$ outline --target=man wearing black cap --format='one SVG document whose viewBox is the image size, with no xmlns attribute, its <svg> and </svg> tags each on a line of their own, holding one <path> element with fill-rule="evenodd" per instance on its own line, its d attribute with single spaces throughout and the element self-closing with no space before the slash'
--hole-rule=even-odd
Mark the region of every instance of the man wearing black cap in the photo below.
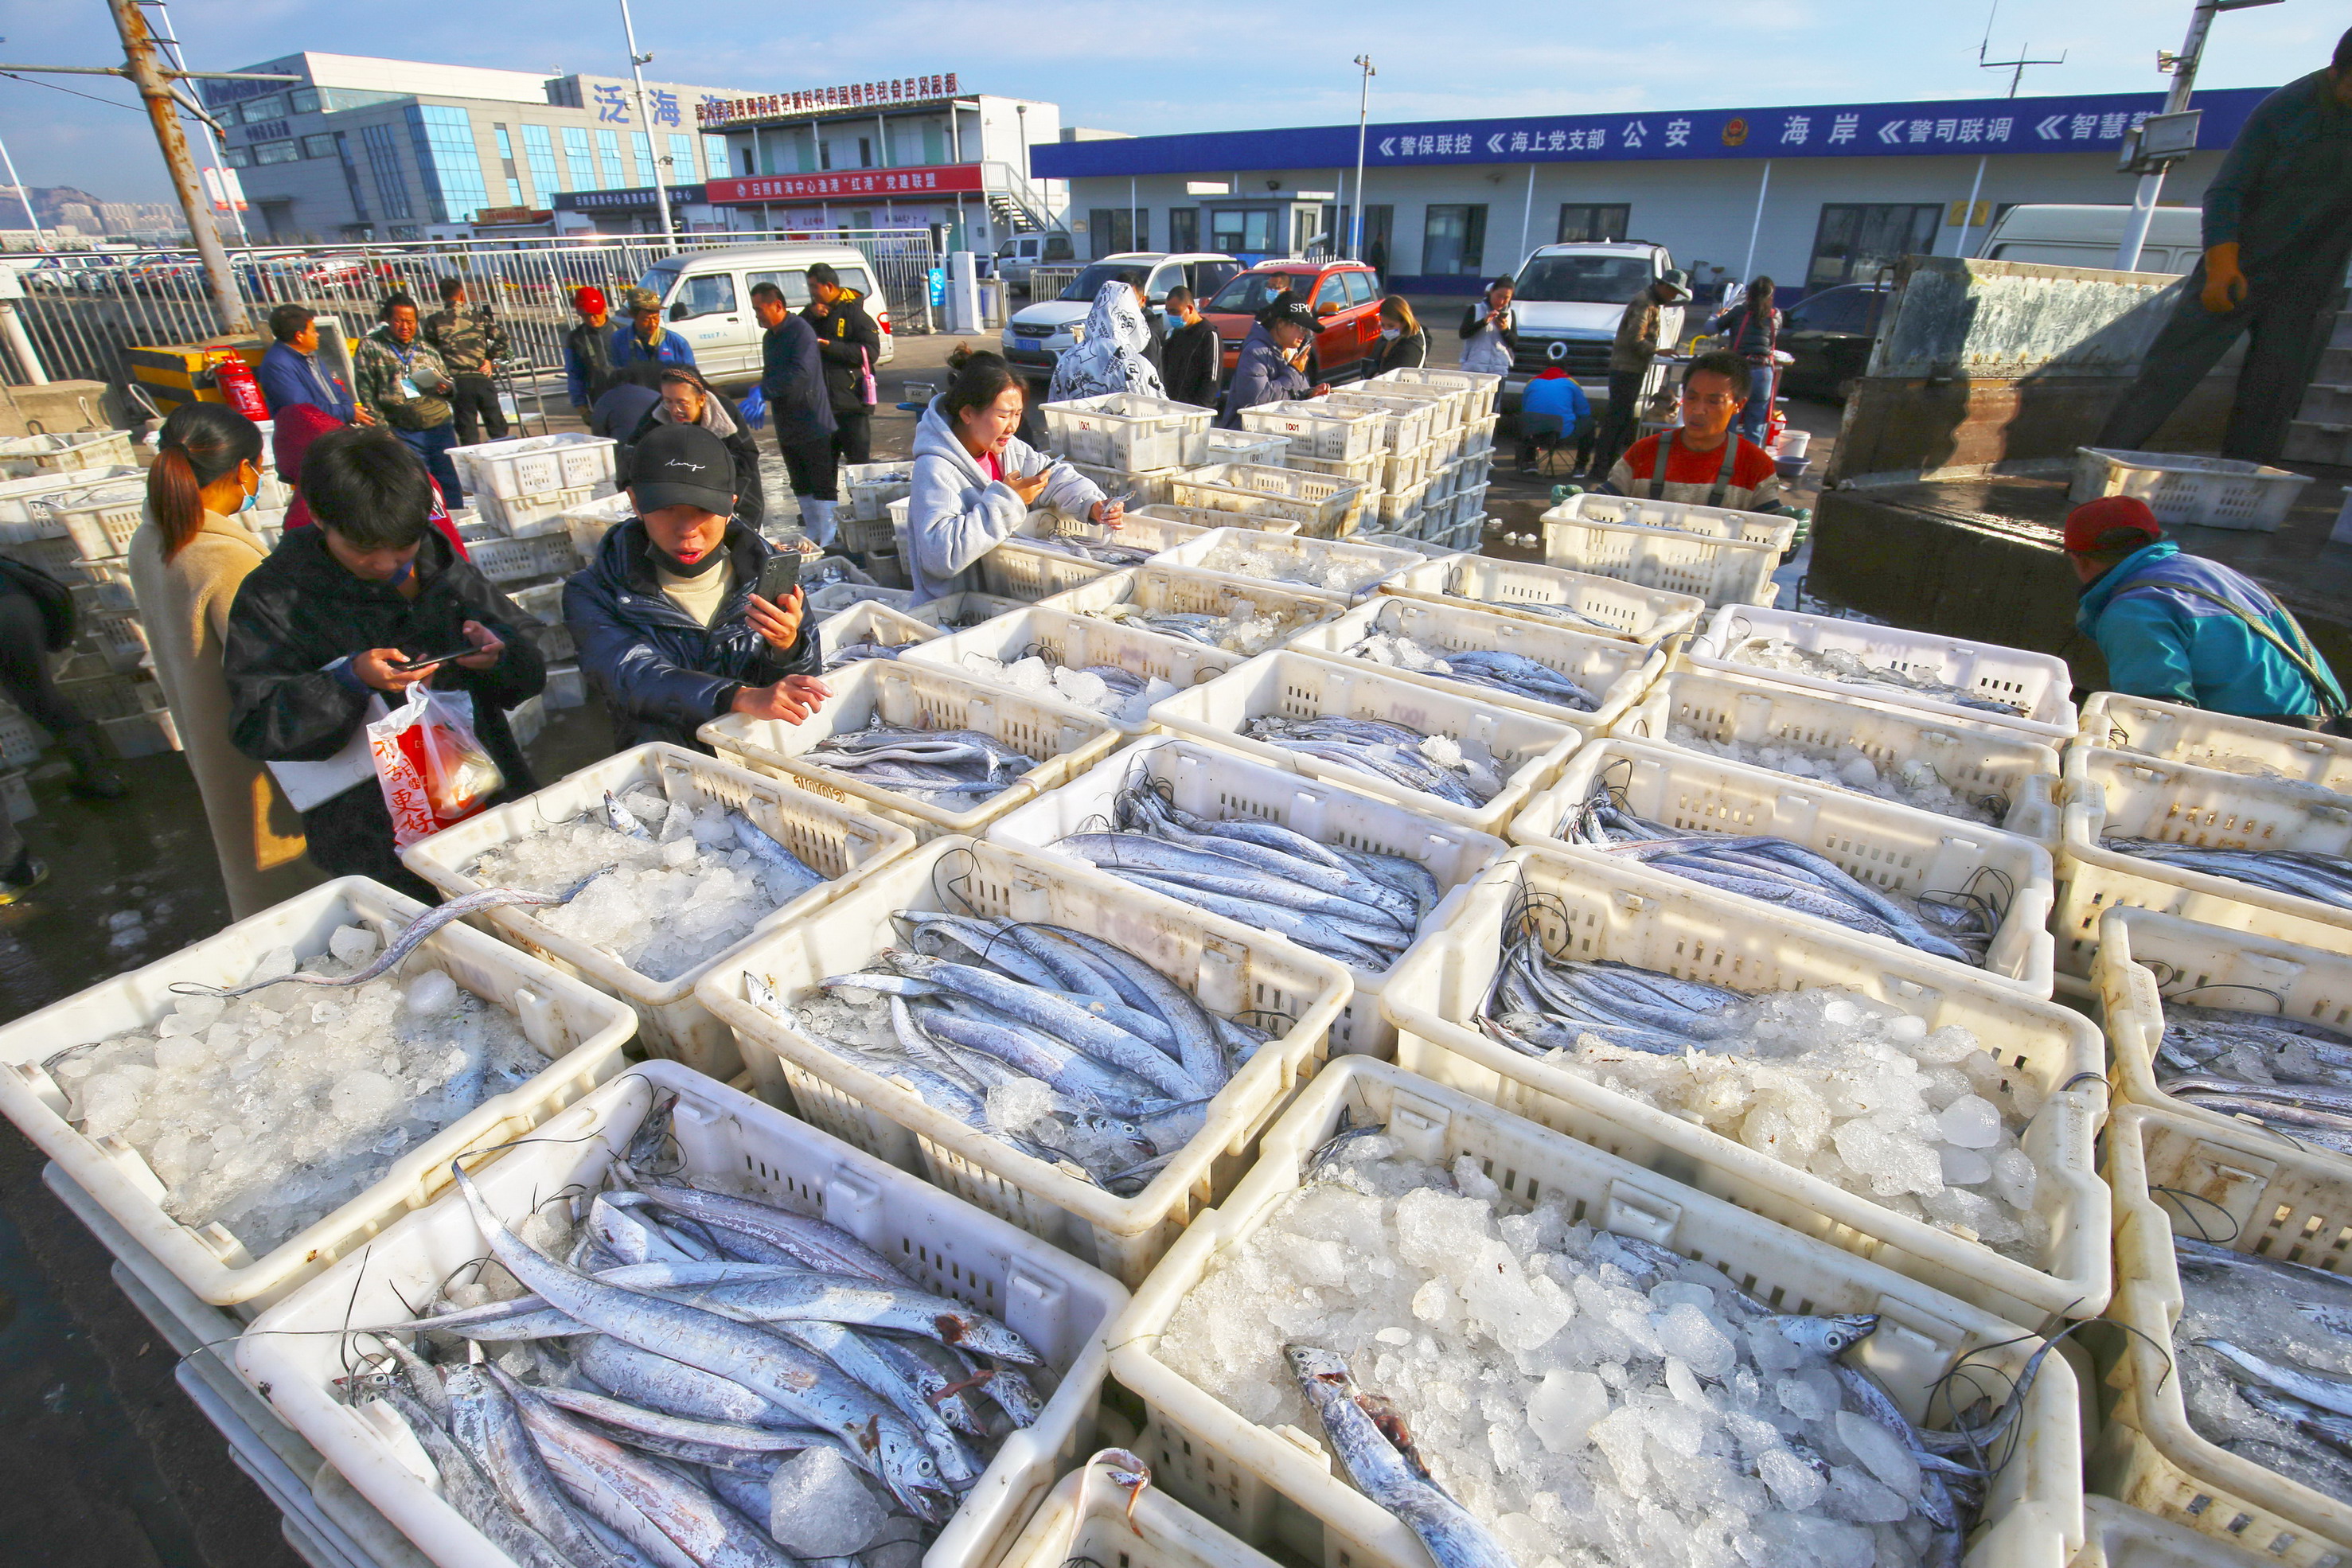
<svg viewBox="0 0 2352 1568">
<path fill-rule="evenodd" d="M 1306 369 L 1312 353 L 1318 321 L 1294 291 L 1284 289 L 1262 310 L 1241 347 L 1219 425 L 1225 428 L 1240 428 L 1239 414 L 1244 409 L 1274 402 L 1325 395 L 1331 390 L 1327 384 L 1309 385 Z"/>
<path fill-rule="evenodd" d="M 698 425 L 660 425 L 635 447 L 629 493 L 637 515 L 610 529 L 593 563 L 566 582 L 563 610 L 577 647 L 580 666 L 604 696 L 619 748 L 661 740 L 708 752 L 694 736 L 699 726 L 730 711 L 798 724 L 830 694 L 815 676 L 822 664 L 818 637 L 803 620 L 803 595 L 797 587 L 774 604 L 754 593 L 763 565 L 776 552 L 757 531 L 735 521 L 734 466 L 723 441 Z"/>
</svg>

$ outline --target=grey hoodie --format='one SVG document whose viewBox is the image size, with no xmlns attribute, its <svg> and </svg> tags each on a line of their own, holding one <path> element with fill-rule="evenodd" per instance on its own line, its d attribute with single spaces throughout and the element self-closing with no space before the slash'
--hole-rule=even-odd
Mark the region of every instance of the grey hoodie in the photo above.
<svg viewBox="0 0 2352 1568">
<path fill-rule="evenodd" d="M 915 440 L 911 488 L 900 552 L 913 586 L 913 603 L 921 604 L 966 588 L 962 574 L 985 554 L 1013 534 L 1025 520 L 1030 507 L 1005 483 L 990 480 L 953 431 L 937 398 L 922 415 Z M 1100 489 L 1066 463 L 1036 452 L 1014 437 L 999 456 L 1005 473 L 1026 478 L 1050 466 L 1053 474 L 1034 505 L 1081 516 L 1105 497 Z"/>
</svg>

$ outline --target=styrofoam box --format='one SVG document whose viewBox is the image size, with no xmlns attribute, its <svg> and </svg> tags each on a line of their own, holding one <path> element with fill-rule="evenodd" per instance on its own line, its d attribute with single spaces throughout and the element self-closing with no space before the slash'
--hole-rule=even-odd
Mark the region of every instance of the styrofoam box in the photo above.
<svg viewBox="0 0 2352 1568">
<path fill-rule="evenodd" d="M 1029 696 L 978 680 L 966 672 L 899 661 L 864 661 L 828 675 L 832 694 L 819 711 L 797 725 L 731 713 L 702 726 L 697 736 L 722 757 L 846 805 L 872 810 L 913 830 L 919 841 L 949 833 L 975 832 L 1003 813 L 1062 782 L 1119 743 L 1120 732 L 1098 714 L 1059 700 Z M 961 808 L 919 799 L 803 758 L 831 735 L 853 731 L 876 722 L 892 726 L 977 731 L 1038 762 L 998 794 Z"/>
<path fill-rule="evenodd" d="M 2071 700 L 2071 675 L 2064 661 L 2053 656 L 1933 634 L 1762 606 L 1727 605 L 1714 611 L 1702 633 L 1685 647 L 1682 658 L 1695 667 L 2007 726 L 2062 741 L 2074 736 L 2079 721 Z M 1892 686 L 1863 686 L 1790 670 L 1764 668 L 1732 657 L 1747 642 L 1766 638 L 1789 641 L 1806 652 L 1847 652 L 1872 668 L 1891 668 L 1971 691 L 1979 698 L 2024 708 L 2022 716 L 2002 713 L 1920 695 Z"/>
<path fill-rule="evenodd" d="M 2053 941 L 2046 926 L 2054 895 L 2053 856 L 2042 845 L 2003 831 L 1726 759 L 1613 736 L 1593 742 L 1571 757 L 1551 787 L 1532 797 L 1509 829 L 1515 843 L 1542 847 L 1579 862 L 1619 860 L 1606 850 L 1570 843 L 1559 833 L 1562 820 L 1603 786 L 1625 811 L 1678 832 L 1771 835 L 1806 846 L 1865 884 L 1912 899 L 1936 894 L 1982 901 L 2000 915 L 1983 969 L 1923 955 L 1920 961 L 2007 982 L 2040 998 L 2052 994 Z M 1769 917 L 1801 928 L 1827 923 L 1815 917 L 1774 909 Z M 1911 951 L 1891 938 L 1856 935 L 1864 943 L 1895 952 Z"/>
<path fill-rule="evenodd" d="M 453 461 L 461 461 L 467 490 L 502 500 L 586 488 L 614 479 L 617 442 L 612 438 L 572 432 L 487 442 L 450 449 Z"/>
<path fill-rule="evenodd" d="M 1021 541 L 1068 537 L 1096 542 L 1117 543 L 1155 554 L 1208 531 L 1209 525 L 1164 514 L 1163 508 L 1149 507 L 1123 512 L 1120 523 L 1114 529 L 1044 509 L 1033 510 L 1013 537 Z"/>
<path fill-rule="evenodd" d="M 1344 967 L 1290 942 L 1103 875 L 1011 845 L 954 837 L 936 840 L 880 871 L 827 909 L 824 920 L 780 925 L 700 984 L 701 999 L 734 1027 L 746 1059 L 768 1053 L 778 1060 L 803 1118 L 1099 1267 L 1130 1287 L 1142 1280 L 1193 1213 L 1229 1188 L 1246 1168 L 1258 1135 L 1328 1054 L 1330 1027 L 1351 991 Z M 756 975 L 791 1004 L 826 976 L 854 972 L 904 940 L 893 916 L 907 910 L 951 911 L 1059 925 L 1087 932 L 1150 963 L 1217 1015 L 1290 1022 L 1246 1061 L 1205 1109 L 1206 1122 L 1135 1197 L 1126 1198 L 1031 1157 L 925 1102 L 912 1090 L 855 1064 L 744 997 L 745 974 Z"/>
<path fill-rule="evenodd" d="M 554 1193 L 596 1188 L 659 1094 L 677 1096 L 670 1133 L 688 1173 L 818 1215 L 854 1233 L 926 1288 L 1001 1318 L 1033 1344 L 1061 1378 L 1037 1423 L 1008 1438 L 923 1560 L 926 1568 L 986 1568 L 1060 1473 L 1091 1447 L 1105 1359 L 1103 1331 L 1127 1300 L 1117 1283 L 994 1218 L 725 1086 L 674 1064 L 654 1062 L 632 1070 L 549 1124 L 542 1139 L 516 1151 L 478 1178 L 483 1199 L 509 1226 Z M 467 1208 L 454 1192 L 328 1271 L 318 1284 L 279 1305 L 238 1342 L 237 1365 L 281 1415 L 441 1568 L 510 1568 L 510 1563 L 443 1500 L 421 1454 L 383 1406 L 355 1408 L 341 1401 L 334 1383 L 345 1374 L 341 1328 L 350 1321 L 401 1321 L 457 1270 L 486 1249 Z"/>
<path fill-rule="evenodd" d="M 2079 735 L 2083 744 L 2249 775 L 2302 783 L 2352 795 L 2352 739 L 2126 694 L 2097 691 L 2081 705 Z"/>
<path fill-rule="evenodd" d="M 1352 406 L 1326 398 L 1272 402 L 1240 410 L 1240 428 L 1255 432 L 1285 437 L 1289 441 L 1288 462 L 1295 466 L 1300 458 L 1356 459 L 1377 451 L 1386 430 L 1386 420 L 1379 410 Z"/>
<path fill-rule="evenodd" d="M 2049 744 L 2013 729 L 1780 685 L 1765 678 L 1727 675 L 1710 669 L 1685 668 L 1668 672 L 1610 727 L 1612 735 L 1685 750 L 1672 737 L 1673 729 L 1685 725 L 1707 741 L 1800 745 L 1817 750 L 1851 747 L 1865 755 L 1884 774 L 1912 762 L 1925 763 L 1956 794 L 2005 803 L 2000 826 L 2053 850 L 2062 835 L 2057 796 L 2060 754 Z"/>
<path fill-rule="evenodd" d="M 1288 645 L 1293 651 L 1357 668 L 1368 663 L 1345 652 L 1375 631 L 1408 637 L 1424 647 L 1443 651 L 1492 650 L 1521 655 L 1580 682 L 1600 698 L 1600 707 L 1590 712 L 1424 671 L 1409 670 L 1383 664 L 1368 666 L 1413 682 L 1565 723 L 1589 738 L 1606 732 L 1613 721 L 1641 699 L 1665 667 L 1666 656 L 1622 640 L 1498 615 L 1465 605 L 1383 595 L 1357 606 L 1333 624 L 1310 629 Z"/>
<path fill-rule="evenodd" d="M 1370 796 L 1329 780 L 1315 779 L 1188 738 L 1157 734 L 1114 753 L 1077 778 L 997 820 L 986 837 L 1075 866 L 1091 863 L 1055 847 L 1062 837 L 1112 821 L 1117 795 L 1129 786 L 1160 787 L 1180 810 L 1211 820 L 1251 820 L 1275 823 L 1336 847 L 1397 855 L 1424 865 L 1440 886 L 1440 900 L 1423 920 L 1416 940 L 1443 929 L 1458 901 L 1457 889 L 1508 847 L 1498 837 L 1431 818 L 1405 805 Z M 1378 971 L 1348 964 L 1355 990 L 1332 1026 L 1331 1051 L 1387 1057 L 1392 1050 L 1396 1032 L 1379 1007 L 1379 990 L 1394 965 Z"/>
<path fill-rule="evenodd" d="M 586 814 L 600 814 L 604 798 L 643 784 L 694 809 L 714 802 L 746 817 L 827 879 L 762 917 L 753 931 L 817 912 L 866 872 L 913 848 L 913 835 L 906 829 L 684 747 L 652 742 L 608 756 L 530 795 L 490 809 L 410 845 L 401 855 L 407 868 L 453 898 L 488 886 L 466 871 L 480 856 Z M 693 986 L 701 974 L 741 950 L 751 936 L 711 952 L 703 963 L 674 978 L 659 981 L 634 970 L 606 950 L 555 931 L 524 905 L 487 910 L 481 918 L 500 938 L 632 1006 L 645 1048 L 724 1080 L 740 1071 L 730 1032 L 693 998 Z"/>
<path fill-rule="evenodd" d="M 372 927 L 388 942 L 425 910 L 424 905 L 362 878 L 331 880 L 138 970 L 115 977 L 0 1028 L 0 1110 L 190 1289 L 206 1301 L 247 1313 L 268 1304 L 440 1190 L 452 1159 L 484 1154 L 523 1134 L 618 1070 L 635 1021 L 621 1003 L 463 923 L 445 926 L 427 938 L 399 971 L 404 976 L 441 968 L 460 986 L 509 1012 L 551 1065 L 526 1084 L 487 1101 L 387 1165 L 372 1187 L 257 1260 L 219 1225 L 193 1229 L 169 1221 L 160 1205 L 165 1190 L 135 1151 L 117 1139 L 88 1139 L 67 1121 L 68 1098 L 42 1064 L 70 1047 L 152 1026 L 178 1005 L 173 984 L 241 984 L 265 952 L 287 945 L 304 959 L 323 952 L 330 933 L 345 923 Z"/>
<path fill-rule="evenodd" d="M 1130 1497 L 1127 1489 L 1097 1474 L 1092 1463 L 1058 1481 L 995 1568 L 1061 1568 L 1072 1562 L 1123 1568 L 1277 1568 L 1276 1563 L 1158 1489 L 1147 1486 Z"/>
<path fill-rule="evenodd" d="M 980 656 L 1009 665 L 1034 653 L 1051 664 L 1075 668 L 1105 664 L 1186 688 L 1200 683 L 1242 662 L 1242 657 L 1189 640 L 1057 609 L 1034 605 L 908 649 L 899 662 L 943 667 L 1009 690 L 1018 689 L 964 663 L 967 655 Z M 1143 734 L 1151 728 L 1148 718 L 1131 723 L 1107 719 L 1125 738 Z"/>
<path fill-rule="evenodd" d="M 1263 584 L 1154 562 L 1139 567 L 1127 568 L 1040 602 L 1042 606 L 1076 614 L 1098 616 L 1114 605 L 1130 605 L 1149 613 L 1172 613 L 1274 619 L 1284 640 L 1316 624 L 1335 618 L 1343 606 L 1327 596 L 1301 592 L 1287 584 Z"/>
<path fill-rule="evenodd" d="M 1277 651 L 1258 656 L 1223 676 L 1154 705 L 1150 715 L 1157 724 L 1279 767 L 1339 783 L 1444 820 L 1499 836 L 1532 792 L 1549 784 L 1584 737 L 1573 726 L 1464 695 L 1402 679 L 1382 668 Z M 1504 781 L 1500 791 L 1483 805 L 1463 806 L 1386 778 L 1247 737 L 1241 732 L 1250 721 L 1271 715 L 1293 718 L 1326 716 L 1388 721 L 1426 735 L 1445 734 L 1468 755 L 1484 759 Z"/>
<path fill-rule="evenodd" d="M 2160 864 L 2105 847 L 2103 837 L 2143 837 L 2209 847 L 2315 851 L 2341 856 L 2352 851 L 2352 803 L 2329 792 L 2076 744 L 2063 755 L 2063 835 L 2053 930 L 2058 935 L 2058 963 L 2067 973 L 2089 974 L 2099 920 L 2108 906 L 2135 905 L 2267 938 L 2338 952 L 2352 951 L 2352 911 L 2314 900 L 2274 892 L 2244 881 Z"/>
<path fill-rule="evenodd" d="M 1207 435 L 1214 415 L 1209 408 L 1133 393 L 1115 393 L 1040 405 L 1052 447 L 1074 462 L 1132 471 L 1197 466 L 1209 462 Z"/>
<path fill-rule="evenodd" d="M 1449 926 L 1400 965 L 1382 992 L 1382 1005 L 1399 1032 L 1398 1063 L 1657 1170 L 1705 1165 L 1705 1177 L 1688 1177 L 1719 1196 L 2034 1328 L 2054 1316 L 2095 1317 L 2109 1294 L 2106 1191 L 2096 1175 L 2094 1141 L 2105 1112 L 2103 1039 L 2088 1018 L 1985 974 L 1914 954 L 1817 922 L 1795 923 L 1737 897 L 1629 863 L 1574 859 L 1546 848 L 1516 848 L 1478 877 Z M 1557 1066 L 1490 1041 L 1473 1022 L 1497 967 L 1502 940 L 1530 921 L 1549 951 L 1632 965 L 1753 994 L 1819 986 L 1845 987 L 1923 1019 L 1930 1027 L 1967 1027 L 2002 1065 L 2048 1096 L 2021 1141 L 2041 1175 L 2034 1205 L 2052 1228 L 2046 1253 L 2024 1263 L 1877 1204 Z"/>
<path fill-rule="evenodd" d="M 1383 584 L 1383 592 L 1442 602 L 1469 603 L 1508 616 L 1591 632 L 1602 629 L 1540 612 L 1536 606 L 1559 605 L 1601 624 L 1633 640 L 1652 643 L 1694 626 L 1706 606 L 1700 598 L 1535 563 L 1455 554 L 1415 568 Z"/>
<path fill-rule="evenodd" d="M 2263 1568 L 2273 1561 L 2103 1496 L 2086 1494 L 2084 1500 L 2085 1540 L 2065 1568 Z"/>
<path fill-rule="evenodd" d="M 1257 530 L 1216 528 L 1162 551 L 1153 563 L 1177 566 L 1239 582 L 1270 581 L 1294 593 L 1351 604 L 1376 591 L 1381 581 L 1422 562 L 1417 552 L 1365 544 L 1360 539 L 1336 540 L 1273 536 Z M 1227 546 L 1244 547 L 1262 555 L 1279 559 L 1302 573 L 1318 571 L 1329 563 L 1342 561 L 1371 568 L 1385 568 L 1385 574 L 1351 592 L 1325 588 L 1300 580 L 1253 578 L 1235 572 L 1214 570 L 1202 563 Z"/>
<path fill-rule="evenodd" d="M 2093 975 L 2101 999 L 2116 1092 L 2123 1102 L 2155 1106 L 2183 1121 L 2217 1126 L 2244 1136 L 2253 1131 L 2252 1124 L 2168 1095 L 2158 1085 L 2154 1055 L 2166 1028 L 2163 998 L 2173 995 L 2187 1004 L 2244 1009 L 2342 1029 L 2352 1020 L 2352 953 L 2342 947 L 2330 951 L 2268 939 L 2131 906 L 2116 906 L 2102 915 Z M 2304 1150 L 2314 1161 L 2352 1182 L 2352 1158 L 2310 1143 Z"/>
<path fill-rule="evenodd" d="M 1362 510 L 1374 494 L 1367 485 L 1288 467 L 1276 468 L 1228 463 L 1173 472 L 1165 499 L 1179 505 L 1219 508 L 1283 518 L 1298 523 L 1301 531 L 1321 537 L 1339 537 L 1355 531 Z"/>
<path fill-rule="evenodd" d="M 1259 1229 L 1298 1186 L 1318 1146 L 1343 1126 L 1381 1125 L 1407 1155 L 1445 1166 L 1467 1157 L 1500 1185 L 1499 1208 L 1524 1211 L 1538 1198 L 1566 1201 L 1572 1219 L 1670 1247 L 1720 1269 L 1750 1291 L 1801 1312 L 1876 1312 L 1880 1325 L 1851 1357 L 1877 1376 L 1912 1419 L 1937 1427 L 1950 1421 L 1937 1382 L 1961 1361 L 2001 1369 L 1990 1378 L 2008 1387 L 2035 1347 L 2011 1321 L 1758 1215 L 1717 1196 L 1384 1063 L 1354 1057 L 1333 1065 L 1307 1088 L 1265 1139 L 1258 1165 L 1222 1205 L 1196 1220 L 1112 1330 L 1111 1374 L 1148 1407 L 1141 1448 L 1157 1484 L 1254 1546 L 1328 1568 L 1426 1568 L 1430 1558 L 1406 1523 L 1348 1483 L 1320 1445 L 1250 1423 L 1159 1360 L 1159 1341 L 1178 1307 L 1219 1256 Z M 2062 1562 L 2083 1534 L 2077 1389 L 2072 1367 L 2049 1355 L 2025 1394 L 2009 1461 L 1995 1471 L 1975 1548 L 1965 1560 L 1975 1568 L 2041 1568 Z"/>
<path fill-rule="evenodd" d="M 2111 495 L 2133 496 L 2147 502 L 2159 524 L 2267 531 L 2278 530 L 2313 478 L 2252 461 L 2160 452 L 2128 451 L 2077 447 L 2075 468 L 2069 492 L 2070 502 L 2079 504 Z"/>
<path fill-rule="evenodd" d="M 2132 1331 L 2119 1335 L 2121 1360 L 2105 1379 L 2116 1398 L 2086 1467 L 2091 1480 L 2106 1494 L 2187 1530 L 2235 1545 L 2284 1568 L 2336 1568 L 2352 1555 L 2352 1504 L 2301 1484 L 2207 1439 L 2189 1421 L 2169 1347 L 2184 1302 L 2174 1256 L 2175 1220 L 2182 1233 L 2247 1253 L 2340 1272 L 2345 1266 L 2342 1235 L 2352 1219 L 2352 1186 L 2339 1160 L 2323 1161 L 2260 1129 L 2191 1121 L 2151 1106 L 2118 1106 L 2105 1137 L 2107 1178 L 2114 1191 L 2116 1290 L 2107 1316 Z"/>
<path fill-rule="evenodd" d="M 828 658 L 840 649 L 862 643 L 901 648 L 944 635 L 941 627 L 926 623 L 904 612 L 874 602 L 851 606 L 818 623 L 817 629 L 820 645 Z"/>
<path fill-rule="evenodd" d="M 1542 514 L 1546 563 L 1699 595 L 1712 606 L 1768 602 L 1775 590 L 1772 581 L 1794 523 L 1776 523 L 1752 528 L 1743 521 L 1730 536 L 1650 521 L 1646 517 L 1624 521 L 1612 515 L 1620 498 L 1577 496 Z M 1751 514 L 1731 512 L 1720 515 L 1745 520 Z M 1580 504 L 1591 500 L 1601 503 L 1589 510 Z"/>
</svg>

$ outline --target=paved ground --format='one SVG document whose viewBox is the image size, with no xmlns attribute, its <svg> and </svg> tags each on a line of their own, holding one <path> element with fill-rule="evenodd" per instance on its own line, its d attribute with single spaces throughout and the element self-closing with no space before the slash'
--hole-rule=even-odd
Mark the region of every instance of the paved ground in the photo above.
<svg viewBox="0 0 2352 1568">
<path fill-rule="evenodd" d="M 39 1184 L 42 1158 L 13 1128 L 0 1122 L 0 1563 L 81 1568 L 293 1568 L 271 1504 L 229 1461 L 223 1443 L 172 1382 L 174 1357 L 110 1281 L 106 1253 Z M 36 772 L 39 816 L 24 826 L 35 853 L 49 860 L 54 877 L 31 900 L 0 910 L 0 1022 L 15 1018 L 183 947 L 226 924 L 227 910 L 192 781 L 177 753 L 169 753 L 124 764 L 132 796 L 118 804 L 85 804 L 68 793 L 61 763 Z M 895 408 L 911 383 L 944 384 L 951 337 L 902 339 L 895 362 L 881 370 L 876 458 L 908 456 L 917 416 Z M 541 780 L 554 779 L 606 753 L 611 742 L 600 714 L 577 709 L 557 716 L 531 750 Z M 1535 534 L 1554 479 L 1512 474 L 1505 442 L 1488 504 L 1507 534 Z M 1806 404 L 1793 411 L 1799 426 L 1815 431 L 1815 472 L 1826 462 L 1837 410 Z M 143 916 L 135 934 L 111 932 L 108 917 L 127 910 Z M 1488 553 L 1532 559 L 1538 551 L 1489 537 Z M 769 459 L 769 494 L 784 497 L 780 464 Z M 1781 575 L 1792 583 L 1804 565 L 1801 554 Z"/>
</svg>

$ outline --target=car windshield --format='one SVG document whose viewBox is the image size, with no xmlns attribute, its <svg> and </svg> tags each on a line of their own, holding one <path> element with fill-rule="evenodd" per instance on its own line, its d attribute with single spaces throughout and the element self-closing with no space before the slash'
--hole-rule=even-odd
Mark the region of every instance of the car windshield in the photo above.
<svg viewBox="0 0 2352 1568">
<path fill-rule="evenodd" d="M 1221 312 L 1255 315 L 1286 289 L 1291 290 L 1304 300 L 1315 282 L 1315 273 L 1269 272 L 1250 271 L 1234 278 L 1212 301 L 1208 309 Z"/>
<path fill-rule="evenodd" d="M 1084 268 L 1073 282 L 1065 289 L 1057 298 L 1066 301 L 1093 301 L 1106 283 L 1125 278 L 1142 284 L 1150 270 L 1150 263 L 1126 262 L 1097 262 Z"/>
<path fill-rule="evenodd" d="M 1653 262 L 1644 256 L 1562 255 L 1532 258 L 1517 279 L 1516 297 L 1521 302 L 1564 302 L 1622 303 L 1631 300 L 1654 279 Z"/>
<path fill-rule="evenodd" d="M 641 280 L 641 286 L 653 291 L 657 297 L 666 300 L 676 284 L 681 268 L 677 261 L 667 261 L 651 266 Z"/>
</svg>

